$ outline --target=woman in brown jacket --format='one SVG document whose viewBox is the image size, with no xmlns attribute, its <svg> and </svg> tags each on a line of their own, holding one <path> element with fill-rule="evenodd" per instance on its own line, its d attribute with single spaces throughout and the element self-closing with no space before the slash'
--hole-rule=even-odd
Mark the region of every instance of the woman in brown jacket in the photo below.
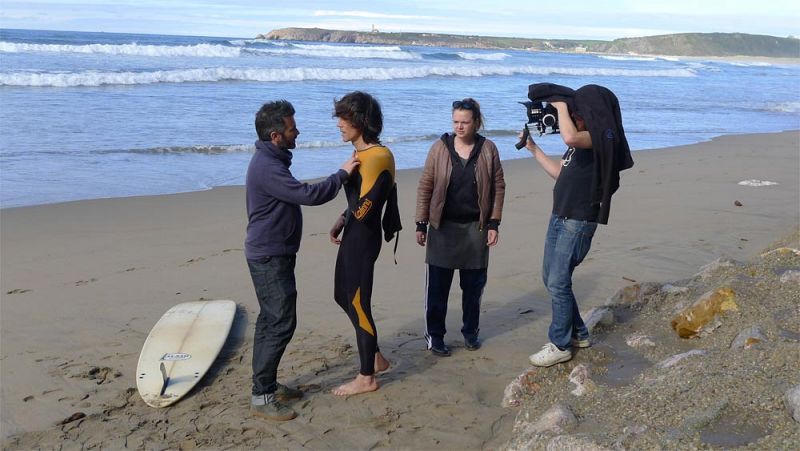
<svg viewBox="0 0 800 451">
<path fill-rule="evenodd" d="M 489 248 L 498 242 L 498 229 L 502 214 L 505 186 L 503 171 L 495 143 L 477 133 L 484 125 L 479 103 L 471 98 L 452 102 L 453 134 L 445 133 L 431 146 L 418 187 L 416 210 L 416 238 L 419 245 L 426 246 L 426 285 L 425 289 L 426 339 L 428 348 L 436 355 L 449 357 L 450 351 L 444 342 L 448 296 L 455 269 L 459 270 L 462 298 L 463 326 L 461 330 L 467 350 L 478 350 L 482 344 L 478 337 L 480 305 L 487 276 Z"/>
</svg>

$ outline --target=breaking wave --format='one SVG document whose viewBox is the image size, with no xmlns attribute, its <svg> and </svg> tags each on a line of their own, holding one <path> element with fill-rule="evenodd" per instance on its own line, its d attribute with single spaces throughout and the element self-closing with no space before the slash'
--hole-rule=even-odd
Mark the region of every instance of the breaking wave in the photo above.
<svg viewBox="0 0 800 451">
<path fill-rule="evenodd" d="M 796 113 L 800 112 L 800 102 L 786 102 L 780 103 L 772 104 L 761 109 L 763 110 L 772 112 L 789 113 Z"/>
<path fill-rule="evenodd" d="M 50 72 L 22 72 L 0 73 L 0 86 L 57 87 L 64 87 L 169 83 L 220 82 L 228 81 L 275 82 L 346 80 L 380 80 L 409 79 L 431 77 L 472 77 L 526 75 L 555 75 L 623 77 L 695 77 L 695 71 L 685 68 L 657 70 L 615 69 L 611 68 L 589 68 L 526 66 L 497 66 L 422 65 L 416 66 L 357 68 L 316 68 L 246 69 L 221 67 L 137 72 L 113 72 L 91 71 L 58 73 Z"/>
<path fill-rule="evenodd" d="M 64 53 L 97 54 L 156 57 L 216 57 L 233 58 L 241 56 L 242 48 L 215 44 L 202 44 L 179 46 L 127 44 L 98 44 L 76 45 L 48 44 L 40 44 L 0 42 L 0 53 Z"/>
<path fill-rule="evenodd" d="M 246 49 L 251 52 L 260 53 L 304 56 L 311 57 L 338 58 L 374 58 L 404 60 L 412 60 L 421 59 L 420 55 L 406 51 L 397 46 L 368 46 L 346 45 L 306 44 L 291 44 L 283 47 L 271 46 L 264 48 L 253 47 Z"/>
<path fill-rule="evenodd" d="M 468 60 L 482 60 L 497 61 L 502 60 L 510 56 L 505 53 L 479 53 L 461 52 L 457 52 L 457 54 L 461 59 Z"/>
<path fill-rule="evenodd" d="M 617 61 L 656 61 L 661 58 L 649 56 L 632 56 L 610 55 L 598 55 L 596 56 L 602 59 Z"/>
<path fill-rule="evenodd" d="M 252 153 L 255 149 L 254 144 L 231 144 L 229 145 L 210 145 L 176 146 L 130 149 L 117 149 L 97 151 L 96 154 L 123 154 L 127 153 L 134 154 L 152 155 L 187 154 L 220 155 L 238 153 Z M 296 150 L 306 150 L 327 149 L 339 147 L 353 147 L 350 143 L 339 140 L 323 140 L 305 141 L 299 140 L 297 144 Z M 439 134 L 417 135 L 393 137 L 384 137 L 381 141 L 385 144 L 422 141 L 429 142 L 439 138 Z"/>
</svg>

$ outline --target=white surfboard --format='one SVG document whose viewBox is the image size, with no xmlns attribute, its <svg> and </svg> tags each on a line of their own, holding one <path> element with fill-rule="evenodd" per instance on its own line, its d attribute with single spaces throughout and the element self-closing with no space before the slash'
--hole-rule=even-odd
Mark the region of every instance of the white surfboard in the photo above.
<svg viewBox="0 0 800 451">
<path fill-rule="evenodd" d="M 232 325 L 236 310 L 236 303 L 230 300 L 213 300 L 182 303 L 172 307 L 160 318 L 147 337 L 141 351 L 137 367 L 137 389 L 145 403 L 153 407 L 166 407 L 176 402 L 191 390 L 209 369 L 224 345 Z"/>
</svg>

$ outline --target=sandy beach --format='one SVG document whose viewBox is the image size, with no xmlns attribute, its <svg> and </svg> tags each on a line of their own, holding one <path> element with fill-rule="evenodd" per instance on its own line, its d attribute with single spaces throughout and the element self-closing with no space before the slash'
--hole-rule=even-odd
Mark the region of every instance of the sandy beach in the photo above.
<svg viewBox="0 0 800 451">
<path fill-rule="evenodd" d="M 95 200 L 0 210 L 0 379 L 3 448 L 8 449 L 52 448 L 243 449 L 498 449 L 510 439 L 517 409 L 500 406 L 506 385 L 529 366 L 527 358 L 545 342 L 551 304 L 540 279 L 543 240 L 551 207 L 553 182 L 532 159 L 504 161 L 507 191 L 499 244 L 492 251 L 481 319 L 482 349 L 468 353 L 460 337 L 460 294 L 454 282 L 446 339 L 454 356 L 440 359 L 426 351 L 423 336 L 424 249 L 413 243 L 413 214 L 419 169 L 398 172 L 400 208 L 404 224 L 394 265 L 392 245 L 385 243 L 376 268 L 373 309 L 382 351 L 394 366 L 379 378 L 380 391 L 341 400 L 329 391 L 356 374 L 357 356 L 352 326 L 332 298 L 336 247 L 328 242 L 327 231 L 346 203 L 343 194 L 325 206 L 304 208 L 304 236 L 297 263 L 299 325 L 278 372 L 281 382 L 306 388 L 307 396 L 293 405 L 300 417 L 286 423 L 269 423 L 248 416 L 253 328 L 258 308 L 243 253 L 246 219 L 243 187 L 228 187 L 186 194 Z M 622 173 L 621 188 L 613 198 L 609 225 L 598 227 L 589 256 L 575 273 L 575 289 L 583 312 L 601 305 L 618 289 L 633 282 L 678 280 L 692 275 L 701 266 L 722 256 L 744 261 L 800 227 L 800 131 L 729 136 L 694 145 L 634 153 L 635 167 Z M 139 351 L 150 329 L 167 309 L 178 302 L 229 298 L 239 305 L 231 335 L 215 366 L 189 395 L 169 409 L 147 407 L 136 392 L 135 372 Z M 778 183 L 770 186 L 743 186 L 739 182 L 751 179 Z M 86 417 L 64 424 L 59 423 L 80 411 Z"/>
</svg>

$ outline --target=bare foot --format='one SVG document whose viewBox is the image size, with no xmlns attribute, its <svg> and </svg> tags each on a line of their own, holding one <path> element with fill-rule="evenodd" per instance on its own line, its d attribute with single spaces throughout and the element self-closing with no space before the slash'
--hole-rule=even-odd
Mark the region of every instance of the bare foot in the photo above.
<svg viewBox="0 0 800 451">
<path fill-rule="evenodd" d="M 338 396 L 344 396 L 353 395 L 375 391 L 378 389 L 378 385 L 374 375 L 367 376 L 359 374 L 354 380 L 346 384 L 344 384 L 333 390 L 332 393 Z"/>
<path fill-rule="evenodd" d="M 374 370 L 376 374 L 387 370 L 392 364 L 386 359 L 384 357 L 380 352 L 376 352 L 375 357 Z"/>
</svg>

